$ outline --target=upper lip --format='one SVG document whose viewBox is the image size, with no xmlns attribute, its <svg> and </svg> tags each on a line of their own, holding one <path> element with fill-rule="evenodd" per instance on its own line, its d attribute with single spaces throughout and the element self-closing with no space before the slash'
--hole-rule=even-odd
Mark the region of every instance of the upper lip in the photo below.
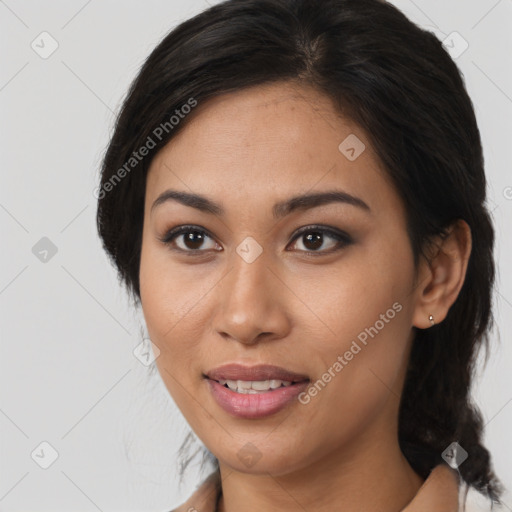
<svg viewBox="0 0 512 512">
<path fill-rule="evenodd" d="M 239 364 L 226 364 L 208 371 L 204 375 L 212 380 L 237 380 L 254 381 L 279 380 L 293 382 L 299 382 L 309 380 L 308 376 L 294 372 L 285 369 L 277 366 L 264 364 L 262 365 L 247 366 Z"/>
</svg>

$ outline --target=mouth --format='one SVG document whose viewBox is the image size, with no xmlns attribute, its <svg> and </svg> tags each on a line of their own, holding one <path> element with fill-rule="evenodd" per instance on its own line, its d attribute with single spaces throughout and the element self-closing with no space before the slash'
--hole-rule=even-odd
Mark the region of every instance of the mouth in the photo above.
<svg viewBox="0 0 512 512">
<path fill-rule="evenodd" d="M 285 381 L 277 379 L 253 381 L 237 380 L 225 380 L 221 379 L 215 381 L 219 383 L 219 384 L 232 391 L 242 394 L 255 394 L 266 393 L 284 387 L 288 387 L 302 381 Z"/>
<path fill-rule="evenodd" d="M 252 419 L 270 415 L 278 412 L 294 400 L 308 385 L 310 380 L 307 376 L 272 365 L 261 365 L 249 367 L 236 364 L 221 366 L 202 375 L 207 380 L 211 393 L 219 405 L 226 411 L 235 416 Z"/>
</svg>

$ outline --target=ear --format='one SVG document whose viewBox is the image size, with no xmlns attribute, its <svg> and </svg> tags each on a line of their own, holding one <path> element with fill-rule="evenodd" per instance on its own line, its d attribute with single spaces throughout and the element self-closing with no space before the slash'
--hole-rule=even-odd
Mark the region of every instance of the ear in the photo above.
<svg viewBox="0 0 512 512">
<path fill-rule="evenodd" d="M 446 318 L 449 309 L 455 301 L 462 287 L 465 278 L 472 245 L 471 231 L 467 223 L 462 220 L 458 220 L 450 226 L 446 235 L 437 237 L 434 241 L 427 258 L 422 257 L 419 266 L 417 287 L 415 291 L 416 301 L 413 319 L 413 326 L 424 329 L 429 328 L 432 324 L 429 318 L 431 314 L 436 325 Z"/>
</svg>

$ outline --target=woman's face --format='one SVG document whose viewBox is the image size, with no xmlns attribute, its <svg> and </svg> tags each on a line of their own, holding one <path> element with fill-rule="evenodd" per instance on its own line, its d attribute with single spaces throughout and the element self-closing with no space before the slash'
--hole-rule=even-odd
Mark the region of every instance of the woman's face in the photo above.
<svg viewBox="0 0 512 512">
<path fill-rule="evenodd" d="M 239 471 L 283 475 L 332 456 L 349 458 L 357 449 L 369 452 L 396 438 L 398 404 L 412 337 L 413 315 L 416 307 L 415 272 L 402 201 L 381 168 L 364 132 L 358 126 L 336 115 L 332 102 L 314 90 L 282 83 L 257 87 L 220 97 L 197 107 L 188 125 L 153 159 L 147 180 L 140 276 L 141 302 L 150 338 L 162 351 L 156 362 L 163 381 L 193 430 L 221 463 Z M 227 363 L 244 366 L 273 365 L 298 375 L 294 377 L 274 373 L 212 372 Z M 338 192 L 337 200 L 292 202 L 290 207 L 282 206 L 293 197 Z M 171 198 L 154 201 L 168 190 L 205 197 L 190 204 Z M 223 386 L 223 380 L 239 381 L 234 391 Z M 168 232 L 185 225 L 185 231 L 171 238 Z M 285 386 L 278 380 L 285 380 L 305 382 Z M 246 394 L 239 387 L 261 388 Z M 206 200 L 218 205 L 205 207 Z"/>
</svg>

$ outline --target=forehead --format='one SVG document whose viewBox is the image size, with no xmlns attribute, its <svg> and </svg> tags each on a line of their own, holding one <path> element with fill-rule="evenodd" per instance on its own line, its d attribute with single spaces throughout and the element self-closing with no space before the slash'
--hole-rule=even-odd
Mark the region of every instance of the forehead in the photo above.
<svg viewBox="0 0 512 512">
<path fill-rule="evenodd" d="M 211 99 L 195 108 L 183 129 L 156 156 L 150 167 L 147 186 L 148 194 L 153 195 L 170 186 L 221 196 L 224 191 L 236 191 L 238 196 L 269 195 L 269 191 L 275 191 L 276 198 L 283 189 L 287 192 L 303 192 L 316 188 L 336 186 L 349 189 L 349 193 L 362 193 L 369 185 L 386 187 L 386 177 L 364 131 L 349 119 L 340 116 L 331 100 L 314 89 L 291 83 L 278 83 L 248 88 Z M 344 153 L 347 146 L 354 146 L 357 152 L 355 160 Z"/>
<path fill-rule="evenodd" d="M 276 154 L 286 149 L 297 154 L 304 152 L 316 155 L 320 152 L 337 147 L 346 135 L 357 132 L 362 136 L 362 131 L 351 120 L 341 117 L 330 99 L 312 88 L 298 85 L 292 82 L 281 82 L 252 87 L 215 97 L 196 107 L 187 120 L 184 130 L 171 140 L 168 147 L 176 158 L 182 155 L 181 146 L 198 150 L 188 156 L 188 162 L 195 157 L 200 158 L 212 152 L 217 157 L 236 157 L 250 154 Z M 228 154 L 219 151 L 227 148 L 232 151 Z"/>
</svg>

